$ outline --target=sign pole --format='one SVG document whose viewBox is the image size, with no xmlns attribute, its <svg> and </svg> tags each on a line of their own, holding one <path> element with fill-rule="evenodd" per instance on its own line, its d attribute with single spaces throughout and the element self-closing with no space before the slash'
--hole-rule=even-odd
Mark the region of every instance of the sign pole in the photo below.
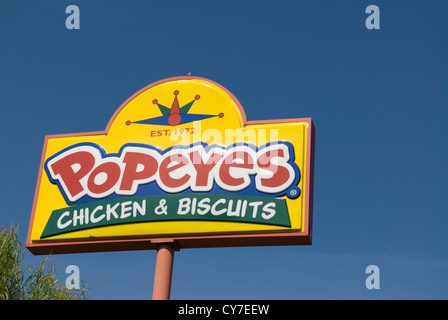
<svg viewBox="0 0 448 320">
<path fill-rule="evenodd" d="M 155 243 L 157 247 L 157 253 L 154 280 L 153 295 L 152 300 L 170 300 L 170 295 L 171 285 L 173 264 L 174 256 L 174 252 L 179 250 L 174 241 L 168 242 Z"/>
</svg>

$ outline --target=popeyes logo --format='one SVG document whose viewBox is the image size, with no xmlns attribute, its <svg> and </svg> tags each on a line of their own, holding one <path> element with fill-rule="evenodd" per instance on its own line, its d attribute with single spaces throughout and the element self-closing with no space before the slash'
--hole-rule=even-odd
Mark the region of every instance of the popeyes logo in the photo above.
<svg viewBox="0 0 448 320">
<path fill-rule="evenodd" d="M 311 240 L 311 227 L 314 149 L 314 126 L 311 118 L 304 118 L 248 121 L 240 102 L 224 87 L 208 79 L 188 76 L 160 80 L 141 89 L 124 101 L 111 117 L 104 131 L 45 136 L 26 246 L 35 253 L 70 252 L 146 249 L 154 241 L 170 240 L 185 248 L 221 246 L 310 244 Z"/>
<path fill-rule="evenodd" d="M 90 201 L 115 196 L 132 196 L 187 192 L 222 192 L 241 193 L 253 195 L 278 196 L 286 195 L 290 198 L 296 198 L 301 194 L 297 185 L 300 180 L 300 170 L 294 162 L 294 149 L 291 143 L 284 141 L 275 141 L 259 147 L 249 143 L 237 143 L 229 146 L 217 145 L 208 146 L 204 141 L 187 146 L 179 145 L 163 150 L 155 146 L 143 144 L 124 144 L 118 154 L 107 154 L 100 145 L 93 143 L 82 143 L 71 146 L 55 154 L 46 160 L 44 167 L 51 182 L 57 184 L 67 203 L 72 204 L 84 198 Z"/>
</svg>

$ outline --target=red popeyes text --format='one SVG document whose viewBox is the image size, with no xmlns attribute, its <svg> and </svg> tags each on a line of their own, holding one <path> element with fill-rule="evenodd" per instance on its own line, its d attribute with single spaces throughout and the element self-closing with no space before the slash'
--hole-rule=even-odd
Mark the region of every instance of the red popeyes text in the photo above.
<svg viewBox="0 0 448 320">
<path fill-rule="evenodd" d="M 204 143 L 188 146 L 176 146 L 163 151 L 153 146 L 147 145 L 124 145 L 119 154 L 106 154 L 101 146 L 91 143 L 80 144 L 67 148 L 49 158 L 45 163 L 45 169 L 51 181 L 56 183 L 69 201 L 75 202 L 87 195 L 93 198 L 104 198 L 113 194 L 128 196 L 136 194 L 140 185 L 156 182 L 159 188 L 168 193 L 175 193 L 183 191 L 189 188 L 196 192 L 205 192 L 210 191 L 215 183 L 225 191 L 236 192 L 246 189 L 254 180 L 257 191 L 272 194 L 278 194 L 288 189 L 294 181 L 296 173 L 290 160 L 290 151 L 287 145 L 281 141 L 263 147 L 259 149 L 251 144 L 238 144 L 227 147 L 221 146 L 208 146 Z M 255 175 L 255 179 L 251 180 L 251 175 Z"/>
</svg>

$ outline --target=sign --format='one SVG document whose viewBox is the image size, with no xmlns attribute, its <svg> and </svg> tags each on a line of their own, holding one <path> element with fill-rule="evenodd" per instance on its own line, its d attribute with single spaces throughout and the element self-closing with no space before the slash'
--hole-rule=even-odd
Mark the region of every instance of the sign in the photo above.
<svg viewBox="0 0 448 320">
<path fill-rule="evenodd" d="M 174 241 L 181 248 L 235 246 L 311 244 L 314 144 L 314 127 L 311 118 L 281 120 L 247 121 L 243 108 L 235 97 L 221 85 L 207 79 L 188 76 L 161 80 L 138 91 L 121 105 L 110 120 L 105 131 L 47 136 L 44 144 L 26 246 L 35 254 L 120 250 L 152 249 L 157 242 Z"/>
</svg>

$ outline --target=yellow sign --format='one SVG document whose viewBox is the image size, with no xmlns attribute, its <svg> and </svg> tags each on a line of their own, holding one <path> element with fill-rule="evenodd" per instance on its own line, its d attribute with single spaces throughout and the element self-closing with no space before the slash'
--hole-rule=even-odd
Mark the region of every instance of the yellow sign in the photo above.
<svg viewBox="0 0 448 320">
<path fill-rule="evenodd" d="M 156 241 L 175 241 L 180 248 L 229 246 L 311 244 L 314 140 L 314 127 L 311 118 L 263 121 L 247 121 L 243 109 L 237 99 L 221 85 L 206 79 L 187 76 L 161 80 L 140 90 L 123 103 L 112 117 L 105 131 L 47 136 L 45 140 L 26 246 L 35 254 L 117 250 L 151 249 Z"/>
</svg>

